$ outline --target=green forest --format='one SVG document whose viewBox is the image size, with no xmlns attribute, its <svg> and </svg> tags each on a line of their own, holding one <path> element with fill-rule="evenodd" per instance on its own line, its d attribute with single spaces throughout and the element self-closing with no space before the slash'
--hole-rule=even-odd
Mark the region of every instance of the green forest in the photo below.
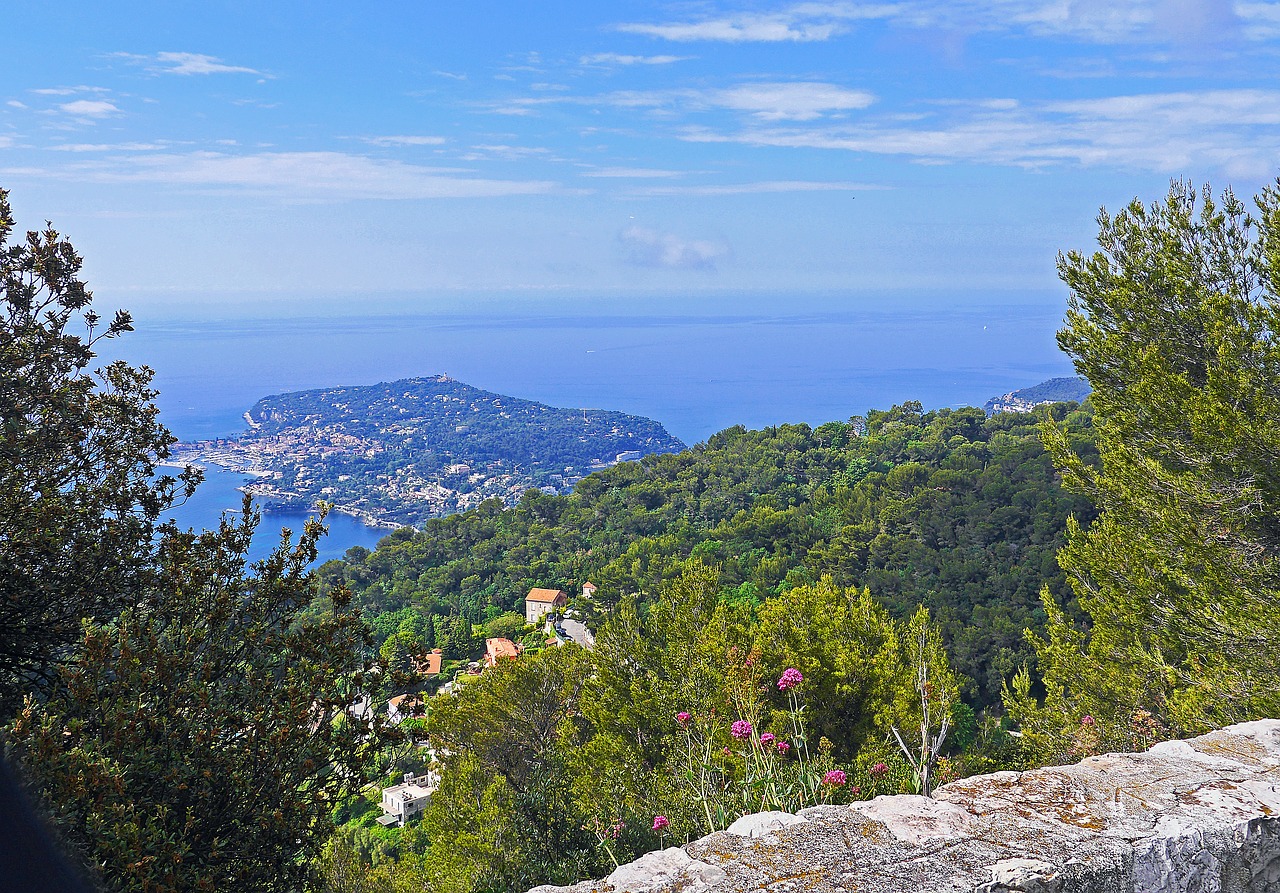
<svg viewBox="0 0 1280 893">
<path fill-rule="evenodd" d="M 0 696 L 5 751 L 87 889 L 499 892 L 601 876 L 637 855 L 714 832 L 747 813 L 918 792 L 975 773 L 1061 763 L 1280 713 L 1280 462 L 1280 182 L 1253 202 L 1175 182 L 1164 199 L 1099 214 L 1097 250 L 1062 253 L 1057 269 L 1070 294 L 1058 342 L 1091 387 L 1088 400 L 987 417 L 979 408 L 928 410 L 914 402 L 828 424 L 726 429 L 694 447 L 596 471 L 562 496 L 531 490 L 513 507 L 494 499 L 310 570 L 319 522 L 253 567 L 244 558 L 257 514 L 200 535 L 158 523 L 164 509 L 199 485 L 199 472 L 156 476 L 174 440 L 159 422 L 148 369 L 94 364 L 95 343 L 130 332 L 130 316 L 97 317 L 74 249 L 52 228 L 14 240 L 8 205 L 0 192 L 4 449 L 0 453 Z M 596 632 L 591 649 L 563 643 L 524 623 L 523 597 L 534 586 L 571 592 L 567 613 Z M 378 822 L 380 792 L 410 772 L 438 780 L 422 815 L 397 828 Z M 519 657 L 473 673 L 488 636 L 523 644 Z M 406 717 L 387 713 L 389 697 L 422 694 Z M 441 673 L 423 675 L 432 649 L 441 650 Z"/>
</svg>

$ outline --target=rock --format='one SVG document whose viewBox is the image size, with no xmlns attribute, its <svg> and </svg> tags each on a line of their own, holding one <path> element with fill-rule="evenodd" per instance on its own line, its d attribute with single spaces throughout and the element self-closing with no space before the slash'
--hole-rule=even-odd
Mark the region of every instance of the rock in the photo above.
<svg viewBox="0 0 1280 893">
<path fill-rule="evenodd" d="M 1280 720 L 1241 723 L 1188 741 L 1162 743 L 1143 754 L 1110 754 L 1087 759 L 1076 765 L 972 777 L 941 787 L 933 800 L 911 796 L 882 797 L 845 807 L 814 806 L 795 816 L 774 812 L 743 817 L 729 828 L 687 845 L 650 854 L 615 871 L 608 879 L 565 888 L 537 887 L 538 893 L 600 893 L 690 891 L 697 893 L 903 893 L 1280 893 Z"/>
<path fill-rule="evenodd" d="M 605 882 L 618 893 L 638 893 L 669 889 L 696 891 L 705 889 L 724 880 L 726 872 L 707 863 L 694 860 L 683 848 L 672 847 L 649 853 L 634 862 L 621 866 L 608 876 Z"/>
<path fill-rule="evenodd" d="M 1022 858 L 1014 858 L 999 861 L 991 867 L 992 881 L 979 887 L 974 893 L 999 893 L 999 891 L 1020 891 L 1020 893 L 1057 893 L 1061 888 L 1061 880 L 1057 875 L 1055 866 L 1041 860 Z"/>
<path fill-rule="evenodd" d="M 762 837 L 778 829 L 791 825 L 808 822 L 804 817 L 779 811 L 769 811 L 744 816 L 735 821 L 726 829 L 724 833 L 745 837 Z"/>
</svg>

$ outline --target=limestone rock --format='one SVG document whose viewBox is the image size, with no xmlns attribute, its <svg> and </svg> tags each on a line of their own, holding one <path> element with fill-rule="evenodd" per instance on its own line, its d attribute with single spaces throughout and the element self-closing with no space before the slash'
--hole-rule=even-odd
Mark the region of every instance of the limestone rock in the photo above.
<svg viewBox="0 0 1280 893">
<path fill-rule="evenodd" d="M 802 810 L 799 816 L 771 812 L 742 818 L 728 829 L 681 847 L 652 853 L 614 872 L 608 879 L 564 888 L 540 887 L 536 893 L 652 893 L 687 890 L 696 893 L 902 893 L 1280 893 L 1280 720 L 1241 723 L 1188 741 L 1162 743 L 1143 754 L 1110 754 L 1087 759 L 1076 765 L 974 777 L 940 787 L 934 800 L 910 796 L 883 797 L 845 807 L 823 806 Z"/>
</svg>

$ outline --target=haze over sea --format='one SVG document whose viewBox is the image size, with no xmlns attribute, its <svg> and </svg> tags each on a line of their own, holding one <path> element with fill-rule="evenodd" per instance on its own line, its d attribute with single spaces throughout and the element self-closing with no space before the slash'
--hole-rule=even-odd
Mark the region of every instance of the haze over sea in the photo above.
<svg viewBox="0 0 1280 893">
<path fill-rule="evenodd" d="M 425 301 L 359 295 L 283 305 L 270 318 L 249 304 L 183 317 L 134 311 L 136 331 L 101 352 L 153 367 L 163 421 L 182 440 L 234 435 L 244 429 L 243 413 L 262 396 L 294 390 L 370 383 L 442 373 L 486 390 L 560 406 L 617 410 L 653 418 L 690 446 L 736 423 L 752 428 L 791 422 L 819 424 L 914 399 L 931 408 L 982 404 L 988 397 L 1072 371 L 1053 339 L 1064 309 L 1060 291 L 1035 294 L 724 295 L 693 298 L 600 299 L 502 296 Z M 221 511 L 238 507 L 240 475 L 211 468 L 199 494 L 172 513 L 180 523 L 198 528 L 215 525 Z M 384 534 L 342 516 L 331 516 L 321 558 L 339 557 L 352 544 L 372 548 Z M 304 513 L 267 514 L 254 544 L 253 557 L 261 557 L 277 542 L 281 525 L 300 531 Z"/>
</svg>

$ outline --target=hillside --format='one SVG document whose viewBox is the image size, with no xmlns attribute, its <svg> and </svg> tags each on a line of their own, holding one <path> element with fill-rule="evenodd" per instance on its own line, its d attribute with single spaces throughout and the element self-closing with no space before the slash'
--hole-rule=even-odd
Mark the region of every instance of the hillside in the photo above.
<svg viewBox="0 0 1280 893">
<path fill-rule="evenodd" d="M 236 467 L 259 476 L 250 489 L 269 506 L 310 507 L 324 499 L 340 510 L 386 526 L 413 525 L 496 498 L 512 504 L 529 488 L 562 493 L 591 471 L 650 454 L 682 449 L 684 445 L 653 420 L 618 412 L 561 408 L 484 391 L 440 375 L 366 386 L 329 388 L 264 397 L 245 414 L 250 429 L 240 438 L 181 445 L 178 456 Z"/>
<path fill-rule="evenodd" d="M 1030 387 L 1015 390 L 989 400 L 983 406 L 989 416 L 998 412 L 1028 412 L 1037 406 L 1061 402 L 1082 402 L 1091 393 L 1088 381 L 1078 376 L 1053 378 Z"/>
<path fill-rule="evenodd" d="M 457 617 L 480 623 L 521 607 L 529 587 L 546 586 L 577 592 L 589 580 L 599 587 L 595 600 L 578 609 L 602 617 L 630 592 L 656 597 L 693 557 L 718 568 L 723 598 L 756 606 L 789 589 L 829 576 L 840 586 L 868 586 L 873 596 L 900 618 L 926 603 L 945 634 L 955 666 L 969 678 L 965 693 L 976 706 L 998 702 L 1001 682 L 1033 657 L 1022 630 L 1044 625 L 1039 590 L 1045 584 L 1064 603 L 1072 598 L 1056 560 L 1069 514 L 1086 523 L 1093 517 L 1089 501 L 1062 490 L 1037 435 L 1035 417 L 1007 413 L 988 419 L 979 408 L 922 413 L 917 403 L 821 426 L 789 425 L 753 431 L 733 427 L 682 453 L 656 455 L 595 473 L 579 482 L 570 495 L 528 494 L 513 508 L 491 500 L 470 511 L 428 522 L 419 533 L 394 533 L 374 552 L 358 549 L 320 569 L 323 579 L 348 582 L 381 636 L 412 626 L 424 646 L 445 648 L 447 656 L 462 657 L 457 642 L 445 640 Z M 1072 439 L 1081 454 L 1092 457 L 1091 417 L 1078 411 L 1068 417 Z"/>
</svg>

